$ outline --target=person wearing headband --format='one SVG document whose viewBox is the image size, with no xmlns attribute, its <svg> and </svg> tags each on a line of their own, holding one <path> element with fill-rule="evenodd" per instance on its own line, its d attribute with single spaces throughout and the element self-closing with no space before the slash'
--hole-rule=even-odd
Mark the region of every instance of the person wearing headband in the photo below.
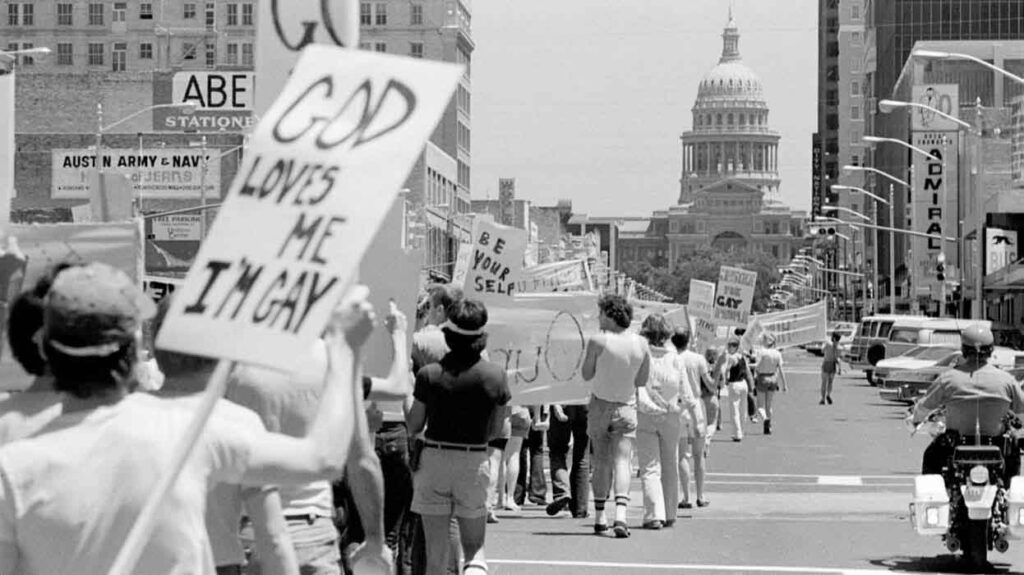
<svg viewBox="0 0 1024 575">
<path fill-rule="evenodd" d="M 452 303 L 441 329 L 449 352 L 438 362 L 423 367 L 416 375 L 413 404 L 406 418 L 410 434 L 423 433 L 423 449 L 416 475 L 412 509 L 422 517 L 425 542 L 427 575 L 445 575 L 449 561 L 449 524 L 453 515 L 458 521 L 461 544 L 466 563 L 463 573 L 477 575 L 488 573 L 483 547 L 487 520 L 487 492 L 490 475 L 488 442 L 501 433 L 508 411 L 511 394 L 504 369 L 480 357 L 487 344 L 486 326 L 488 315 L 485 305 L 477 300 L 463 299 Z"/>
</svg>

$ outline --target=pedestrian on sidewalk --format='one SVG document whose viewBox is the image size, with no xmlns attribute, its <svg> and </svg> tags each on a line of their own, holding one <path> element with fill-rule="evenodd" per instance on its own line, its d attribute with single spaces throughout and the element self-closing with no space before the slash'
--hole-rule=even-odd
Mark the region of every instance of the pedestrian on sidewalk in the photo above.
<svg viewBox="0 0 1024 575">
<path fill-rule="evenodd" d="M 689 485 L 692 465 L 698 507 L 705 507 L 710 503 L 704 496 L 705 473 L 708 441 L 713 432 L 713 420 L 708 415 L 706 407 L 710 398 L 715 398 L 714 407 L 717 412 L 717 386 L 710 374 L 709 366 L 705 357 L 689 348 L 690 344 L 690 334 L 688 330 L 677 329 L 671 340 L 679 354 L 680 361 L 696 398 L 700 396 L 699 415 L 703 422 L 694 420 L 685 409 L 681 414 L 681 424 L 679 450 L 679 478 L 682 489 L 679 508 L 684 509 L 692 508 Z"/>
<path fill-rule="evenodd" d="M 759 355 L 756 367 L 757 375 L 755 382 L 757 393 L 758 408 L 763 422 L 763 434 L 772 435 L 773 401 L 773 396 L 780 388 L 780 381 L 782 391 L 788 391 L 788 385 L 783 368 L 783 358 L 781 352 L 774 348 L 776 341 L 772 334 L 766 334 L 763 339 L 763 348 Z"/>
<path fill-rule="evenodd" d="M 650 353 L 646 341 L 638 335 L 627 331 L 632 322 L 633 308 L 621 295 L 607 294 L 598 299 L 600 332 L 591 336 L 587 344 L 581 372 L 585 381 L 591 382 L 591 395 L 588 411 L 588 431 L 592 447 L 593 476 L 592 483 L 595 508 L 595 533 L 604 535 L 609 529 L 605 512 L 605 504 L 614 486 L 615 512 L 612 530 L 617 539 L 631 536 L 626 520 L 631 478 L 631 461 L 633 445 L 637 430 L 637 390 L 646 386 L 650 365 Z"/>
<path fill-rule="evenodd" d="M 746 358 L 740 350 L 740 339 L 736 336 L 731 336 L 728 341 L 724 362 L 724 366 L 731 409 L 733 429 L 733 434 L 732 438 L 735 443 L 743 440 L 743 408 L 746 404 L 750 389 L 753 385 L 753 378 Z"/>
<path fill-rule="evenodd" d="M 573 518 L 585 518 L 589 516 L 588 511 L 590 495 L 589 473 L 590 469 L 589 444 L 587 433 L 587 405 L 563 405 L 556 404 L 551 406 L 551 426 L 547 433 L 553 500 L 546 508 L 547 515 L 555 516 L 568 506 Z M 571 470 L 567 462 L 571 439 L 572 451 Z"/>
<path fill-rule="evenodd" d="M 821 397 L 818 405 L 823 405 L 827 402 L 830 406 L 833 402 L 831 397 L 834 379 L 837 374 L 841 374 L 841 368 L 838 344 L 840 337 L 838 332 L 831 333 L 830 341 L 825 346 L 823 350 L 823 359 L 821 367 Z"/>
</svg>

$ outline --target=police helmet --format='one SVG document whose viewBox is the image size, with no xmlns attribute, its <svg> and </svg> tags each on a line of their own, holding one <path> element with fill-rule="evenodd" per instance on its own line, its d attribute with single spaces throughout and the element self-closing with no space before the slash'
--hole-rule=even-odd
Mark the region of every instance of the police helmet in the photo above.
<svg viewBox="0 0 1024 575">
<path fill-rule="evenodd" d="M 994 344 L 994 335 L 990 329 L 981 325 L 972 325 L 962 331 L 961 338 L 961 342 L 962 346 L 978 350 L 991 349 Z"/>
</svg>

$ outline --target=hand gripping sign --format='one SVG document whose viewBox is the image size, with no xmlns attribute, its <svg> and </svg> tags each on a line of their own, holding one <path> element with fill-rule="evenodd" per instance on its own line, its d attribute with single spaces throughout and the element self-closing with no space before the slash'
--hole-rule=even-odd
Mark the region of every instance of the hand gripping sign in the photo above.
<svg viewBox="0 0 1024 575">
<path fill-rule="evenodd" d="M 311 44 L 304 51 L 291 78 L 254 133 L 253 142 L 213 226 L 172 306 L 156 345 L 167 349 L 288 369 L 298 368 L 324 327 L 419 153 L 445 108 L 463 71 L 461 66 Z"/>
</svg>

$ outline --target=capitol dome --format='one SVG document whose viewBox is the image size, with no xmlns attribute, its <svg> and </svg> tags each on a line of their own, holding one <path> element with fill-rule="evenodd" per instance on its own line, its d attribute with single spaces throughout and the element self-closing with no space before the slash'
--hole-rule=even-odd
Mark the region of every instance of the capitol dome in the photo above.
<svg viewBox="0 0 1024 575">
<path fill-rule="evenodd" d="M 723 41 L 723 48 L 721 57 L 718 64 L 705 75 L 698 87 L 698 106 L 702 100 L 722 98 L 733 98 L 757 101 L 763 101 L 763 92 L 761 80 L 756 73 L 742 62 L 739 50 L 739 40 L 740 36 L 738 27 L 730 14 L 730 19 L 722 35 Z"/>
</svg>

